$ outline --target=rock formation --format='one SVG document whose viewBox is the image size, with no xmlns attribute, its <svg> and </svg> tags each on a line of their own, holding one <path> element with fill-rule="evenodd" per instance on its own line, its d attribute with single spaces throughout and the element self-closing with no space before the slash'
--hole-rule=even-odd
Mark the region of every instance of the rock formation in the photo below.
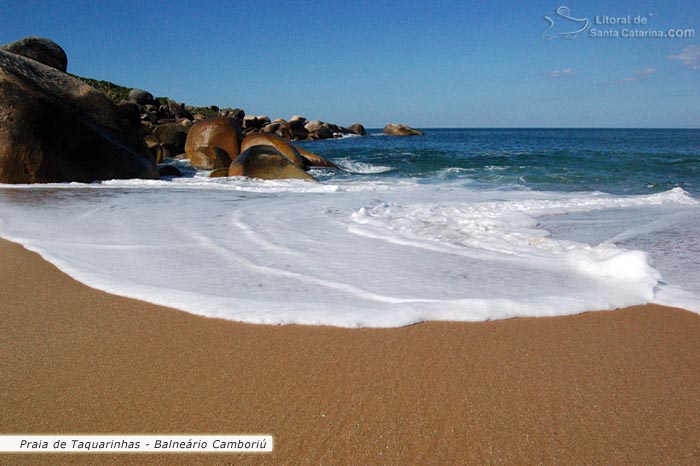
<svg viewBox="0 0 700 466">
<path fill-rule="evenodd" d="M 5 47 L 0 53 L 0 183 L 86 182 L 120 178 L 159 178 L 157 167 L 149 155 L 137 126 L 103 93 L 60 70 L 66 61 L 60 59 L 59 46 L 46 39 L 29 38 Z M 38 57 L 46 62 L 60 61 L 55 68 L 30 58 L 6 50 L 24 50 L 38 50 L 33 44 L 39 43 L 51 52 Z M 24 48 L 14 45 L 19 43 L 31 44 Z"/>
<path fill-rule="evenodd" d="M 266 145 L 256 145 L 249 148 L 239 155 L 231 164 L 229 168 L 229 176 L 244 176 L 252 178 L 269 180 L 276 179 L 301 179 L 311 181 L 315 181 L 315 179 L 301 168 L 293 163 L 272 146 Z"/>
<path fill-rule="evenodd" d="M 403 124 L 394 124 L 388 123 L 385 127 L 383 131 L 385 135 L 400 136 L 405 136 L 424 135 L 425 133 L 419 130 L 415 129 Z"/>
<path fill-rule="evenodd" d="M 245 137 L 241 145 L 241 153 L 251 147 L 261 145 L 274 147 L 275 149 L 290 161 L 299 167 L 303 169 L 307 166 L 305 159 L 300 154 L 296 147 L 293 146 L 286 141 L 276 135 L 264 133 L 255 133 Z"/>
<path fill-rule="evenodd" d="M 113 178 L 158 178 L 156 163 L 167 162 L 170 157 L 187 158 L 195 168 L 213 170 L 212 177 L 237 172 L 260 178 L 285 177 L 314 179 L 304 171 L 311 166 L 338 168 L 334 163 L 312 152 L 290 145 L 289 141 L 328 139 L 350 134 L 364 136 L 368 133 L 362 124 L 356 123 L 347 127 L 294 115 L 288 120 L 260 115 L 246 115 L 245 111 L 237 108 L 191 107 L 164 97 L 155 97 L 147 90 L 125 88 L 109 82 L 66 75 L 67 57 L 62 48 L 48 39 L 29 37 L 0 48 L 0 182 L 17 183 L 60 181 L 89 181 Z M 404 136 L 425 134 L 405 125 L 387 124 L 384 134 Z M 161 167 L 164 176 L 174 176 L 175 171 Z M 242 151 L 247 154 L 243 159 L 237 160 Z"/>
<path fill-rule="evenodd" d="M 67 57 L 64 50 L 56 43 L 48 39 L 31 36 L 3 46 L 0 49 L 12 53 L 28 58 L 63 72 L 67 72 Z"/>
<path fill-rule="evenodd" d="M 361 124 L 360 123 L 356 123 L 349 126 L 348 129 L 354 133 L 360 136 L 366 136 L 367 134 L 365 127 Z"/>
<path fill-rule="evenodd" d="M 185 146 L 185 154 L 195 168 L 208 169 L 226 168 L 237 157 L 240 152 L 241 131 L 234 119 L 229 117 L 214 117 L 197 122 L 189 129 Z"/>
</svg>

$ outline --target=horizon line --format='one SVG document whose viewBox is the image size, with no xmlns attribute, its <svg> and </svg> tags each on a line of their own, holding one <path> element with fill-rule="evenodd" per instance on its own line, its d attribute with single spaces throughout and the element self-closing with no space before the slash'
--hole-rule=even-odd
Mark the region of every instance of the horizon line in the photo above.
<svg viewBox="0 0 700 466">
<path fill-rule="evenodd" d="M 531 126 L 486 126 L 480 127 L 476 126 L 456 127 L 446 127 L 438 126 L 434 127 L 424 126 L 415 126 L 416 129 L 438 130 L 441 129 L 445 130 L 470 129 L 513 129 L 532 130 L 536 129 L 541 130 L 570 130 L 574 129 L 589 130 L 700 130 L 700 127 L 619 127 L 614 126 L 606 127 L 583 126 L 577 127 Z M 368 126 L 367 129 L 376 129 L 383 130 L 383 127 L 372 127 Z"/>
</svg>

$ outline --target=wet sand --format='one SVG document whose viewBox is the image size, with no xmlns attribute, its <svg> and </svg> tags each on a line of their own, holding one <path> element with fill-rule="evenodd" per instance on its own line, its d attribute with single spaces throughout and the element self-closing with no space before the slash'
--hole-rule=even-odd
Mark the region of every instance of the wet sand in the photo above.
<svg viewBox="0 0 700 466">
<path fill-rule="evenodd" d="M 700 316 L 686 311 L 650 305 L 609 312 L 594 312 L 570 317 L 517 319 L 482 323 L 426 323 L 397 329 L 348 329 L 295 326 L 257 326 L 205 318 L 96 291 L 78 283 L 23 247 L 0 239 L 0 434 L 76 434 L 118 433 L 125 434 L 273 434 L 276 444 L 270 454 L 0 454 L 0 465 L 110 464 L 123 465 L 334 464 L 631 464 L 700 464 Z"/>
</svg>

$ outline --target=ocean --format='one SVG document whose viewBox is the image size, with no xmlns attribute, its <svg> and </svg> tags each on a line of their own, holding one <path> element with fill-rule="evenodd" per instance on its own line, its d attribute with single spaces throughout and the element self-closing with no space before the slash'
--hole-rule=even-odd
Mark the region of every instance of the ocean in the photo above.
<svg viewBox="0 0 700 466">
<path fill-rule="evenodd" d="M 160 180 L 122 180 L 88 184 L 0 185 L 0 236 L 21 243 L 78 280 L 94 288 L 202 315 L 252 323 L 326 325 L 346 327 L 397 327 L 430 320 L 475 321 L 530 316 L 555 316 L 655 302 L 700 312 L 700 130 L 598 129 L 426 129 L 426 137 L 388 137 L 373 129 L 368 136 L 298 143 L 305 148 L 338 163 L 344 170 L 312 169 L 319 182 L 210 178 L 181 161 L 172 161 L 185 172 L 186 177 Z"/>
</svg>

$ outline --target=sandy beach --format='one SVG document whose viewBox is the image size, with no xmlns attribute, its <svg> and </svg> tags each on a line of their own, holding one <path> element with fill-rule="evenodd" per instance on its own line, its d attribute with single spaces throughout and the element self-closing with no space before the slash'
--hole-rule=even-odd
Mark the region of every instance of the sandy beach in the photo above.
<svg viewBox="0 0 700 466">
<path fill-rule="evenodd" d="M 78 283 L 21 246 L 2 240 L 0 244 L 0 355 L 0 433 L 72 434 L 77 433 L 165 434 L 250 433 L 274 435 L 275 447 L 271 454 L 186 455 L 0 454 L 0 465 L 114 464 L 121 465 L 336 464 L 686 464 L 700 464 L 700 315 L 653 305 L 566 317 L 509 320 L 480 323 L 427 323 L 395 329 L 351 329 L 293 326 L 257 326 L 205 318 L 96 291 Z"/>
</svg>

